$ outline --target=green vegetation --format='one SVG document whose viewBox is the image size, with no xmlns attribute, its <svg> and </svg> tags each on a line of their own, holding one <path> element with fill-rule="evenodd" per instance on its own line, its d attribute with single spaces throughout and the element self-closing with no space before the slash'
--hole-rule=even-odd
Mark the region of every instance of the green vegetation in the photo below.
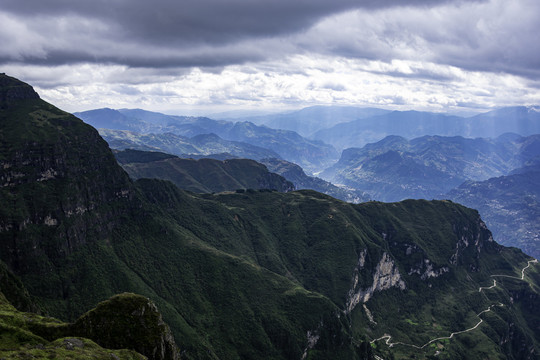
<svg viewBox="0 0 540 360">
<path fill-rule="evenodd" d="M 132 350 L 113 350 L 102 347 L 87 338 L 72 335 L 76 333 L 71 324 L 64 323 L 56 319 L 19 311 L 8 302 L 4 295 L 0 291 L 0 358 L 5 359 L 26 359 L 31 358 L 36 359 L 108 359 L 112 358 L 130 360 L 147 358 Z M 118 349 L 120 344 L 112 343 L 112 349 Z M 124 312 L 124 308 L 116 310 Z"/>
<path fill-rule="evenodd" d="M 111 299 L 109 309 L 99 306 L 76 321 L 77 317 L 117 293 L 130 292 L 149 298 L 160 309 L 185 359 L 302 359 L 342 359 L 433 357 L 438 350 L 442 358 L 537 358 L 540 341 L 538 313 L 540 277 L 538 265 L 530 266 L 523 281 L 520 272 L 530 259 L 518 250 L 497 245 L 476 211 L 448 201 L 406 201 L 388 204 L 376 202 L 352 205 L 308 189 L 286 193 L 252 190 L 214 194 L 196 194 L 183 191 L 168 181 L 143 179 L 132 183 L 92 128 L 36 99 L 19 99 L 16 107 L 1 111 L 2 137 L 0 176 L 0 200 L 5 206 L 0 214 L 0 256 L 45 311 L 76 326 L 111 318 L 118 300 L 128 300 L 119 307 L 127 309 L 139 300 L 131 294 Z M 475 326 L 479 321 L 479 313 L 496 304 L 503 303 L 480 315 L 483 322 L 476 330 L 454 336 L 450 341 L 441 340 L 420 350 L 404 344 L 390 347 L 380 338 L 389 333 L 393 341 L 420 346 L 440 337 Z M 62 328 L 63 324 L 51 320 L 44 332 L 20 332 L 26 343 L 35 344 Z M 51 109 L 39 124 L 27 115 L 41 106 Z M 492 284 L 494 274 L 512 276 L 496 278 L 498 287 L 481 291 Z M 117 338 L 118 334 L 101 327 L 107 338 Z M 129 330 L 132 341 L 140 338 L 136 330 Z M 119 317 L 119 323 L 128 323 L 130 318 Z M 146 322 L 144 313 L 137 319 Z"/>
<path fill-rule="evenodd" d="M 207 158 L 198 160 L 173 157 L 160 153 L 153 153 L 130 150 L 117 152 L 116 156 L 124 169 L 133 179 L 146 178 L 156 178 L 170 181 L 182 189 L 199 193 L 207 193 L 227 191 L 233 191 L 239 189 L 271 189 L 283 192 L 294 190 L 294 185 L 279 175 L 269 172 L 265 166 L 253 160 L 245 159 L 230 159 L 222 161 Z"/>
</svg>

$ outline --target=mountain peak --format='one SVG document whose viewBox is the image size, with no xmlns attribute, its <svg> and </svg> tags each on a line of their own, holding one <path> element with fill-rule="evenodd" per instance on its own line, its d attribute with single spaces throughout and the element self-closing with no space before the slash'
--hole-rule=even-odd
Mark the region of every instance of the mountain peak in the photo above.
<svg viewBox="0 0 540 360">
<path fill-rule="evenodd" d="M 19 80 L 12 77 L 8 76 L 4 73 L 0 73 L 0 109 L 5 109 L 11 106 L 15 102 L 20 100 L 33 99 L 39 99 L 39 96 L 31 86 Z"/>
</svg>

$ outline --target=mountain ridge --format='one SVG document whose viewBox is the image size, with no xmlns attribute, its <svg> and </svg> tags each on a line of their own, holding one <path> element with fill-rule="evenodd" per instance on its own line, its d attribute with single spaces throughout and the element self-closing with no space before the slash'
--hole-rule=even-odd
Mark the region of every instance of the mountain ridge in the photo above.
<svg viewBox="0 0 540 360">
<path fill-rule="evenodd" d="M 385 114 L 335 125 L 334 127 L 323 129 L 313 135 L 313 139 L 317 139 L 334 146 L 338 149 L 343 149 L 353 147 L 360 147 L 372 142 L 376 142 L 390 135 L 397 135 L 410 139 L 425 136 L 459 136 L 473 138 L 480 134 L 486 138 L 495 138 L 505 133 L 511 132 L 526 136 L 540 133 L 540 112 L 530 111 L 531 107 L 512 107 L 499 109 L 483 114 L 479 114 L 468 118 L 445 114 L 414 111 L 395 111 Z"/>
<path fill-rule="evenodd" d="M 309 170 L 324 167 L 338 157 L 337 151 L 331 146 L 319 141 L 305 138 L 293 131 L 272 129 L 268 127 L 256 125 L 249 122 L 231 122 L 200 117 L 168 116 L 163 114 L 147 112 L 139 109 L 135 111 L 138 117 L 130 118 L 125 115 L 131 113 L 127 110 L 115 111 L 124 117 L 122 126 L 112 125 L 118 130 L 134 130 L 134 126 L 141 133 L 160 133 L 169 132 L 190 138 L 199 135 L 213 133 L 226 140 L 242 142 L 268 149 L 278 154 L 277 158 L 283 158 L 298 164 Z M 115 118 L 108 115 L 109 110 L 97 109 L 90 112 L 75 113 L 80 118 L 97 127 L 106 128 L 108 120 L 112 124 Z M 141 120 L 142 114 L 146 114 L 154 122 Z M 166 117 L 167 123 L 161 117 Z M 161 119 L 156 122 L 156 117 Z"/>
<path fill-rule="evenodd" d="M 294 184 L 277 174 L 269 172 L 265 166 L 251 159 L 231 159 L 222 161 L 213 159 L 205 158 L 197 160 L 173 157 L 160 153 L 149 153 L 129 150 L 114 154 L 123 168 L 133 179 L 146 178 L 154 178 L 171 181 L 181 189 L 201 193 L 206 193 L 252 189 L 262 189 L 275 190 L 283 192 L 295 190 Z"/>
<path fill-rule="evenodd" d="M 540 214 L 540 168 L 537 164 L 527 166 L 513 171 L 508 175 L 492 178 L 482 181 L 469 181 L 450 191 L 444 197 L 468 206 L 473 206 L 479 210 L 483 218 L 493 231 L 496 240 L 502 244 L 509 246 L 517 246 L 527 253 L 536 258 L 540 258 L 540 239 L 538 235 L 538 220 Z"/>
<path fill-rule="evenodd" d="M 256 124 L 263 125 L 273 128 L 294 131 L 303 136 L 309 137 L 314 133 L 322 129 L 328 128 L 339 123 L 369 117 L 378 114 L 386 113 L 391 111 L 375 108 L 366 108 L 347 106 L 312 106 L 294 111 L 267 115 L 229 118 L 224 120 L 244 121 L 248 121 Z"/>
<path fill-rule="evenodd" d="M 201 134 L 188 138 L 171 133 L 153 134 L 142 134 L 130 131 L 122 130 L 117 130 L 99 129 L 100 134 L 108 143 L 111 148 L 119 150 L 131 149 L 145 151 L 160 151 L 176 155 L 181 157 L 200 156 L 208 156 L 223 153 L 228 153 L 232 157 L 246 158 L 257 160 L 268 157 L 280 157 L 276 152 L 257 146 L 242 142 L 225 140 L 214 134 Z"/>
<path fill-rule="evenodd" d="M 540 324 L 538 313 L 540 272 L 532 266 L 525 283 L 504 277 L 489 299 L 477 288 L 491 284 L 491 274 L 517 275 L 530 258 L 518 250 L 498 245 L 476 211 L 449 201 L 411 200 L 387 204 L 374 202 L 352 205 L 314 191 L 304 190 L 285 193 L 253 191 L 239 193 L 195 194 L 183 191 L 167 181 L 142 179 L 132 182 L 116 162 L 105 141 L 93 141 L 96 130 L 45 103 L 24 100 L 13 110 L 0 113 L 0 124 L 23 126 L 4 142 L 0 158 L 12 167 L 0 167 L 0 174 L 13 176 L 7 186 L 0 187 L 0 195 L 14 205 L 0 213 L 0 256 L 47 311 L 67 317 L 76 316 L 117 292 L 131 291 L 150 298 L 159 307 L 186 359 L 298 359 L 305 355 L 309 359 L 417 357 L 427 359 L 438 353 L 441 358 L 481 357 L 519 359 L 538 358 L 540 334 L 534 331 Z M 404 342 L 418 342 L 469 327 L 478 313 L 495 301 L 505 304 L 490 311 L 484 326 L 449 341 L 441 341 L 421 351 L 369 343 L 391 331 L 394 339 Z M 98 157 L 85 156 L 62 174 L 63 161 L 46 161 L 49 177 L 35 176 L 34 166 L 44 157 L 23 157 L 34 145 L 24 139 L 35 139 L 40 149 L 61 133 L 66 138 L 50 151 L 46 159 L 67 159 L 78 146 L 92 148 Z M 68 201 L 61 197 L 73 183 L 89 184 L 74 188 Z M 64 236 L 82 240 L 70 247 Z M 18 258 L 33 266 L 14 266 Z M 72 210 L 71 204 L 94 205 Z M 35 204 L 35 194 L 42 194 L 41 203 Z M 39 222 L 26 221 L 37 213 Z M 20 153 L 20 164 L 11 160 Z M 103 229 L 88 231 L 96 224 Z M 58 208 L 50 219 L 45 215 Z M 40 204 L 49 204 L 41 211 Z"/>
<path fill-rule="evenodd" d="M 465 138 L 458 136 L 449 137 L 437 136 L 424 136 L 410 140 L 397 136 L 389 136 L 376 143 L 368 144 L 362 148 L 350 148 L 344 150 L 339 161 L 321 173 L 321 177 L 334 183 L 343 184 L 366 191 L 373 199 L 385 201 L 397 201 L 407 198 L 436 198 L 468 180 L 485 180 L 489 178 L 504 175 L 539 156 L 540 152 L 540 136 L 517 137 L 508 135 L 493 140 L 482 138 Z"/>
</svg>

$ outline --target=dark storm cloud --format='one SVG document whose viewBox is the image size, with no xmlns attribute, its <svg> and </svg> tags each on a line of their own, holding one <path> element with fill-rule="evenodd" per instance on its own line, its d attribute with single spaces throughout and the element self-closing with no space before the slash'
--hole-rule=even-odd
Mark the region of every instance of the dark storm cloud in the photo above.
<svg viewBox="0 0 540 360">
<path fill-rule="evenodd" d="M 321 22 L 307 32 L 307 36 L 301 40 L 301 45 L 310 51 L 352 58 L 384 61 L 389 62 L 395 59 L 425 62 L 454 66 L 465 70 L 500 73 L 507 73 L 524 77 L 540 79 L 540 43 L 537 38 L 540 31 L 540 2 L 536 0 L 491 0 L 487 2 L 467 2 L 436 7 L 410 7 L 369 12 L 363 11 L 350 12 Z M 408 77 L 418 75 L 395 72 L 389 75 Z M 428 79 L 433 76 L 427 74 L 422 74 Z M 434 76 L 433 80 L 443 80 Z"/>
<path fill-rule="evenodd" d="M 179 40 L 188 41 L 217 43 L 223 41 L 238 40 L 238 37 L 271 36 L 297 31 L 310 25 L 322 17 L 354 8 L 374 9 L 395 6 L 426 6 L 457 1 L 445 0 L 296 0 L 270 0 L 266 1 L 254 0 L 156 0 L 152 1 L 142 0 L 100 0 L 88 1 L 66 0 L 3 0 L 2 9 L 14 14 L 35 17 L 46 16 L 60 17 L 64 15 L 75 15 L 85 18 L 93 18 L 108 23 L 118 24 L 122 31 L 119 36 L 137 36 L 142 41 L 175 42 Z"/>
<path fill-rule="evenodd" d="M 298 32 L 308 28 L 324 17 L 355 8 L 376 9 L 394 6 L 417 5 L 425 6 L 446 3 L 448 0 L 333 0 L 271 0 L 267 1 L 251 0 L 159 0 L 155 1 L 111 0 L 82 1 L 72 0 L 2 0 L 1 13 L 17 27 L 3 36 L 8 37 L 18 36 L 18 40 L 6 39 L 10 46 L 0 50 L 0 62 L 21 61 L 28 63 L 57 65 L 78 62 L 109 63 L 124 64 L 130 66 L 154 66 L 158 67 L 177 66 L 216 66 L 260 60 L 272 55 L 273 49 L 260 49 L 261 44 L 251 42 L 249 47 L 226 49 L 228 45 L 259 39 L 264 40 Z M 9 22 L 5 21 L 4 27 L 9 27 Z"/>
<path fill-rule="evenodd" d="M 111 64 L 120 64 L 127 65 L 131 67 L 150 68 L 179 68 L 199 67 L 206 68 L 219 67 L 251 61 L 257 61 L 264 60 L 266 57 L 256 51 L 248 51 L 223 48 L 219 49 L 214 49 L 210 52 L 206 51 L 185 54 L 181 52 L 174 54 L 162 54 L 158 51 L 154 51 L 147 53 L 143 48 L 133 47 L 126 52 L 120 53 L 111 52 L 95 54 L 87 52 L 82 49 L 51 49 L 44 58 L 38 55 L 27 55 L 23 61 L 36 65 L 55 66 L 67 64 L 88 62 L 92 63 Z M 8 62 L 12 59 L 5 59 Z"/>
</svg>

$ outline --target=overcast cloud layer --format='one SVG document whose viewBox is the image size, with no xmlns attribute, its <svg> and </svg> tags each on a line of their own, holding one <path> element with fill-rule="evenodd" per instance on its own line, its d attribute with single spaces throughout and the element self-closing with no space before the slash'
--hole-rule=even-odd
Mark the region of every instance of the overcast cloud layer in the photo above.
<svg viewBox="0 0 540 360">
<path fill-rule="evenodd" d="M 0 70 L 34 85 L 44 98 L 69 111 L 82 110 L 99 107 L 142 107 L 147 109 L 181 113 L 190 109 L 210 112 L 222 108 L 288 108 L 322 104 L 338 104 L 441 111 L 466 111 L 497 106 L 540 104 L 540 2 L 536 0 L 437 1 L 415 0 L 333 0 L 181 0 L 142 1 L 138 0 L 78 1 L 74 0 L 0 0 Z"/>
</svg>

